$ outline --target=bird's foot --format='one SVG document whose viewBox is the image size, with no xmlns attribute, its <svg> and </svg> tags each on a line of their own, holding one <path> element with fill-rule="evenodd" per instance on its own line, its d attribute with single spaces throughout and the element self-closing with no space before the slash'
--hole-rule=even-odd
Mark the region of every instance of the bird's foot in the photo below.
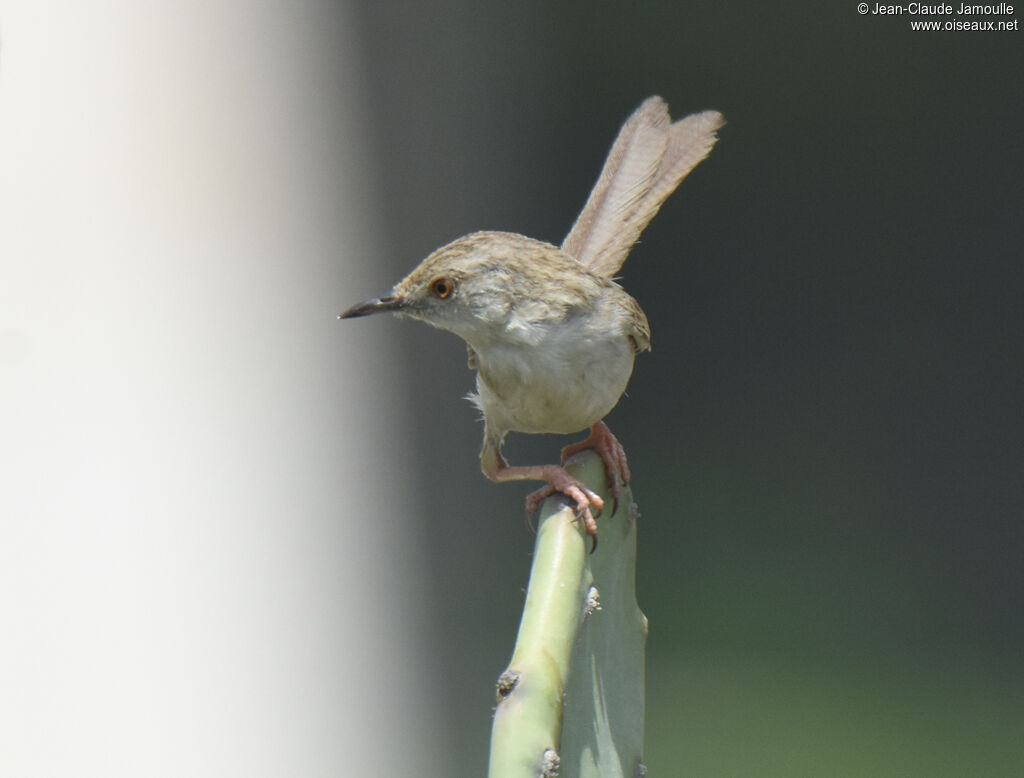
<svg viewBox="0 0 1024 778">
<path fill-rule="evenodd" d="M 548 481 L 548 485 L 528 495 L 526 502 L 527 512 L 532 515 L 538 511 L 543 501 L 553 494 L 562 493 L 575 503 L 574 511 L 577 520 L 582 522 L 587 534 L 594 537 L 596 547 L 597 526 L 596 517 L 600 515 L 604 507 L 603 499 L 569 474 L 564 468 L 556 466 L 543 466 L 543 480 Z"/>
<path fill-rule="evenodd" d="M 609 481 L 610 491 L 613 501 L 613 514 L 617 508 L 619 495 L 623 487 L 629 484 L 631 477 L 624 448 L 604 422 L 600 421 L 592 425 L 590 435 L 583 441 L 565 447 L 562 452 L 563 463 L 571 456 L 583 450 L 594 450 L 604 462 Z"/>
<path fill-rule="evenodd" d="M 596 517 L 600 515 L 605 504 L 602 498 L 568 473 L 564 468 L 558 465 L 522 466 L 509 466 L 499 452 L 500 439 L 485 438 L 485 445 L 481 455 L 483 473 L 496 482 L 505 482 L 527 480 L 545 481 L 548 485 L 534 492 L 527 497 L 526 505 L 528 516 L 536 513 L 546 498 L 557 493 L 565 494 L 574 504 L 576 520 L 581 522 L 587 534 L 593 538 L 592 550 L 596 548 L 597 532 Z"/>
</svg>

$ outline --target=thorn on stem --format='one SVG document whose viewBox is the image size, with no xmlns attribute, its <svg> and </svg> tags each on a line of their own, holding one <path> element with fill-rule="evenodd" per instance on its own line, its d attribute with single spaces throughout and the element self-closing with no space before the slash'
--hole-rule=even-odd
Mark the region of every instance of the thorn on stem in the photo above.
<svg viewBox="0 0 1024 778">
<path fill-rule="evenodd" d="M 500 703 L 510 695 L 516 688 L 520 679 L 520 673 L 512 670 L 505 670 L 498 679 L 497 686 L 497 701 Z"/>
</svg>

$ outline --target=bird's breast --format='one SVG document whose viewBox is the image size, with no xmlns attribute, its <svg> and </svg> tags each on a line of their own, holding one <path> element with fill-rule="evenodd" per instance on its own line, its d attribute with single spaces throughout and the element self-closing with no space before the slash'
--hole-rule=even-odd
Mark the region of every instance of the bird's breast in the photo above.
<svg viewBox="0 0 1024 778">
<path fill-rule="evenodd" d="M 477 397 L 473 398 L 482 411 L 490 428 L 501 431 L 568 434 L 583 430 L 600 420 L 613 409 L 626 387 L 633 368 L 634 350 L 627 337 L 596 335 L 588 326 L 574 326 L 572 322 L 563 322 L 538 337 L 535 331 L 525 338 L 508 337 L 481 344 L 471 344 L 477 356 Z"/>
</svg>

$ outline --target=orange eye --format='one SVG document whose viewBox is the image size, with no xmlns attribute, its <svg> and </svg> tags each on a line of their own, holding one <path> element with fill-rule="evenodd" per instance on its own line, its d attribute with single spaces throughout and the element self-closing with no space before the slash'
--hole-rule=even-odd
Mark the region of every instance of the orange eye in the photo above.
<svg viewBox="0 0 1024 778">
<path fill-rule="evenodd" d="M 433 281 L 430 288 L 433 294 L 440 299 L 446 299 L 450 297 L 454 291 L 455 285 L 449 278 L 441 277 Z"/>
</svg>

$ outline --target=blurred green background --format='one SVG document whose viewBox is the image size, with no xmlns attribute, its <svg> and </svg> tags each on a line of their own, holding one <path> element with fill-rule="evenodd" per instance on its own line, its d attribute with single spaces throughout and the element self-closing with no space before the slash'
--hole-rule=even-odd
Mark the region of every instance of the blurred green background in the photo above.
<svg viewBox="0 0 1024 778">
<path fill-rule="evenodd" d="M 719 145 L 663 208 L 623 269 L 623 284 L 644 306 L 653 327 L 654 351 L 640 359 L 628 395 L 608 419 L 629 452 L 642 513 L 638 594 L 650 619 L 647 752 L 650 774 L 668 776 L 959 776 L 1024 774 L 1024 368 L 1021 249 L 1024 244 L 1024 32 L 912 32 L 909 18 L 860 15 L 853 1 L 838 3 L 492 2 L 358 3 L 367 131 L 372 140 L 386 256 L 365 258 L 379 287 L 339 290 L 338 309 L 386 289 L 435 247 L 474 229 L 504 229 L 559 243 L 581 207 L 622 120 L 650 93 L 665 96 L 675 117 L 713 107 L 727 118 Z M 477 469 L 481 427 L 462 395 L 473 387 L 458 339 L 408 322 L 374 321 L 387 330 L 407 388 L 423 513 L 418 542 L 433 564 L 420 596 L 441 654 L 451 754 L 484 770 L 495 680 L 511 652 L 533 545 L 520 502 L 528 488 L 488 483 Z M 513 463 L 553 462 L 564 439 L 512 437 L 506 452 Z"/>
</svg>

